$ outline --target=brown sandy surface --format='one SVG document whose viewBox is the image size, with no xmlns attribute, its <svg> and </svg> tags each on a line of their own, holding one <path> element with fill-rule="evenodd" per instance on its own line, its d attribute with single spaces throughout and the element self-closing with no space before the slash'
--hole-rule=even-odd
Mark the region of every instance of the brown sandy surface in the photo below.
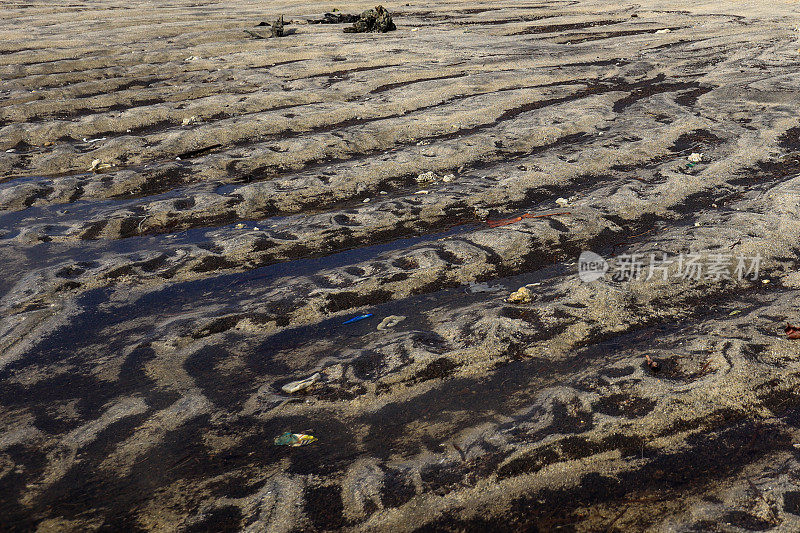
<svg viewBox="0 0 800 533">
<path fill-rule="evenodd" d="M 0 531 L 166 530 L 171 531 L 468 531 L 485 529 L 595 531 L 796 531 L 800 525 L 800 342 L 786 339 L 784 324 L 800 322 L 800 68 L 796 2 L 568 1 L 385 3 L 399 29 L 388 34 L 344 34 L 342 25 L 307 24 L 335 7 L 355 14 L 372 3 L 96 0 L 3 3 L 0 27 Z M 584 249 L 618 261 L 631 254 L 762 257 L 758 275 L 619 279 L 579 280 L 576 259 Z M 257 40 L 243 32 L 282 14 L 291 22 L 284 38 Z M 275 446 L 272 439 L 286 431 L 311 433 L 319 440 L 301 448 Z M 282 385 L 320 373 L 317 382 L 299 393 L 282 392 Z M 486 220 L 567 212 L 491 228 Z M 507 296 L 526 285 L 532 300 L 509 304 Z M 406 317 L 394 326 L 378 327 L 389 316 Z M 368 312 L 373 317 L 345 325 L 343 321 Z M 691 153 L 703 153 L 702 162 L 687 165 Z"/>
</svg>

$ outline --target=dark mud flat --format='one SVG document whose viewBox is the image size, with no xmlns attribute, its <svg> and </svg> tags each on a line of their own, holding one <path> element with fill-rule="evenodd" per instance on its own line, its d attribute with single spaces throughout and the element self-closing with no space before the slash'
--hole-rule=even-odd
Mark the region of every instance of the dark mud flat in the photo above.
<svg viewBox="0 0 800 533">
<path fill-rule="evenodd" d="M 0 530 L 5 531 L 645 531 L 796 531 L 800 523 L 800 341 L 786 339 L 785 324 L 800 325 L 800 79 L 796 5 L 788 2 L 509 2 L 389 3 L 398 30 L 385 34 L 344 34 L 342 24 L 306 24 L 334 6 L 281 1 L 265 6 L 238 1 L 144 3 L 104 0 L 87 7 L 67 2 L 18 2 L 3 7 L 0 38 Z M 757 274 L 729 279 L 708 276 L 580 281 L 576 259 L 588 249 L 610 259 L 688 254 L 762 257 Z M 250 39 L 244 31 L 283 14 L 291 31 L 281 39 Z M 272 444 L 284 431 L 313 434 L 318 441 L 296 449 Z M 487 222 L 526 213 L 550 215 L 495 227 Z M 286 394 L 283 385 L 319 374 L 306 390 Z M 507 301 L 522 286 L 531 292 L 530 302 Z M 354 13 L 374 6 L 358 2 L 337 8 Z"/>
</svg>

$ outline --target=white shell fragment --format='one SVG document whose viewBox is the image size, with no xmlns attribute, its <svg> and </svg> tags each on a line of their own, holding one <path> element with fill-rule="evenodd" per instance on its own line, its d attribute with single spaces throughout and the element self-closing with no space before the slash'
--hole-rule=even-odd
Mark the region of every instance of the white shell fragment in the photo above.
<svg viewBox="0 0 800 533">
<path fill-rule="evenodd" d="M 113 165 L 106 163 L 99 159 L 94 159 L 91 164 L 89 170 L 98 173 L 111 168 Z"/>
</svg>

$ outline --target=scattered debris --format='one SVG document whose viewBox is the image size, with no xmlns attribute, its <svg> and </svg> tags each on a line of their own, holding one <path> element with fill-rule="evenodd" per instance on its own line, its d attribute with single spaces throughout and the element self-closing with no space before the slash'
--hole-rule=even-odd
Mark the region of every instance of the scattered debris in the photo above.
<svg viewBox="0 0 800 533">
<path fill-rule="evenodd" d="M 509 296 L 506 301 L 509 303 L 518 304 L 526 304 L 532 302 L 533 298 L 533 294 L 531 292 L 528 288 L 523 286 L 516 291 L 512 293 Z"/>
<path fill-rule="evenodd" d="M 275 445 L 279 445 L 295 447 L 303 446 L 314 442 L 318 439 L 312 435 L 302 434 L 296 434 L 289 432 L 287 432 L 274 439 Z"/>
<path fill-rule="evenodd" d="M 442 181 L 446 183 L 447 183 L 451 182 L 455 180 L 455 175 L 453 174 L 446 174 L 446 175 L 442 177 Z"/>
<path fill-rule="evenodd" d="M 273 38 L 282 37 L 284 36 L 284 16 L 282 15 L 272 23 L 271 28 L 271 35 Z"/>
<path fill-rule="evenodd" d="M 383 319 L 377 327 L 378 330 L 385 330 L 393 327 L 397 325 L 406 319 L 406 316 L 400 316 L 392 315 Z"/>
<path fill-rule="evenodd" d="M 272 29 L 269 37 L 275 38 L 284 37 L 293 31 L 285 31 L 284 26 L 292 23 L 292 21 L 284 22 L 284 16 L 282 15 L 272 23 L 261 22 L 256 26 L 263 27 L 268 26 Z M 269 38 L 266 36 L 248 29 L 242 30 L 249 35 L 257 39 L 264 39 Z"/>
<path fill-rule="evenodd" d="M 672 32 L 670 31 L 672 30 L 667 28 L 665 29 L 660 29 L 655 32 L 655 34 L 664 34 Z"/>
<path fill-rule="evenodd" d="M 16 150 L 12 148 L 13 149 L 8 149 L 7 148 L 6 153 L 15 153 L 16 151 Z"/>
<path fill-rule="evenodd" d="M 646 362 L 647 366 L 654 372 L 658 372 L 660 369 L 660 364 L 656 361 L 651 358 L 649 354 L 645 354 Z"/>
<path fill-rule="evenodd" d="M 476 207 L 473 209 L 475 217 L 481 220 L 485 220 L 489 217 L 490 213 L 489 209 L 484 208 Z"/>
<path fill-rule="evenodd" d="M 422 189 L 424 190 L 420 190 L 413 193 L 415 194 L 429 194 L 430 191 L 428 190 Z"/>
<path fill-rule="evenodd" d="M 109 169 L 113 166 L 108 163 L 104 163 L 101 159 L 96 159 L 92 161 L 89 170 L 96 173 L 99 173 Z"/>
<path fill-rule="evenodd" d="M 565 199 L 567 198 L 560 197 L 559 198 L 555 200 L 555 202 L 558 206 L 563 208 L 569 205 L 569 200 Z"/>
<path fill-rule="evenodd" d="M 373 316 L 372 312 L 367 314 L 359 315 L 343 322 L 343 325 L 352 323 L 357 322 L 371 317 Z"/>
<path fill-rule="evenodd" d="M 182 121 L 182 126 L 187 126 L 195 124 L 199 122 L 199 118 L 198 117 L 193 115 L 193 116 L 185 118 Z"/>
<path fill-rule="evenodd" d="M 437 174 L 431 171 L 419 174 L 415 179 L 417 183 L 423 183 L 436 181 L 439 178 Z"/>
<path fill-rule="evenodd" d="M 694 153 L 694 152 L 688 156 L 687 160 L 692 163 L 699 163 L 703 161 L 703 154 L 701 153 Z"/>
<path fill-rule="evenodd" d="M 103 141 L 107 139 L 106 137 L 101 137 L 103 138 L 98 138 L 90 139 L 84 138 L 81 140 L 85 143 L 93 143 Z"/>
<path fill-rule="evenodd" d="M 359 15 L 338 13 L 325 13 L 322 19 L 309 20 L 309 24 L 351 24 L 359 21 L 360 17 Z"/>
<path fill-rule="evenodd" d="M 344 29 L 344 33 L 363 33 L 378 32 L 383 33 L 396 30 L 396 26 L 388 12 L 383 6 L 379 5 L 372 9 L 362 12 L 358 20 L 353 23 L 353 26 Z"/>
<path fill-rule="evenodd" d="M 243 229 L 245 226 L 245 224 L 241 223 L 239 223 L 235 225 L 236 230 L 237 229 Z"/>
<path fill-rule="evenodd" d="M 283 392 L 291 394 L 294 393 L 299 392 L 312 386 L 321 378 L 321 373 L 316 373 L 311 376 L 303 380 L 294 381 L 284 385 L 280 388 Z"/>
<path fill-rule="evenodd" d="M 560 215 L 570 215 L 572 212 L 558 212 L 554 213 L 536 215 L 527 213 L 520 216 L 508 219 L 492 220 L 487 220 L 488 225 L 493 228 L 502 226 L 518 222 L 524 219 L 533 218 L 542 218 Z"/>
<path fill-rule="evenodd" d="M 800 328 L 787 323 L 785 330 L 788 339 L 796 340 L 800 338 Z"/>
<path fill-rule="evenodd" d="M 190 62 L 200 60 L 201 58 L 197 56 L 190 56 L 184 59 L 185 62 Z"/>
<path fill-rule="evenodd" d="M 371 200 L 372 199 L 368 197 L 364 199 L 361 201 L 364 203 L 369 203 Z"/>
</svg>

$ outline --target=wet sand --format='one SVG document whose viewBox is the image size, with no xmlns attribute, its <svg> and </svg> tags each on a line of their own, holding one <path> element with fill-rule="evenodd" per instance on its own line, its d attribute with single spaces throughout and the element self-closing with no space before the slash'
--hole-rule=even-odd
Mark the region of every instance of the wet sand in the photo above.
<svg viewBox="0 0 800 533">
<path fill-rule="evenodd" d="M 0 529 L 7 531 L 165 530 L 170 531 L 481 531 L 491 527 L 516 531 L 792 531 L 800 526 L 800 341 L 785 338 L 785 323 L 800 324 L 800 218 L 800 39 L 796 5 L 789 2 L 483 2 L 385 3 L 399 29 L 388 34 L 344 34 L 345 25 L 307 24 L 334 7 L 354 14 L 373 5 L 288 2 L 97 2 L 11 2 L 0 23 Z M 587 249 L 613 261 L 694 253 L 760 259 L 759 270 L 746 276 L 643 276 L 582 282 L 577 257 Z M 243 32 L 283 14 L 291 33 L 280 39 L 254 39 Z M 315 435 L 318 441 L 296 448 L 273 445 L 285 431 Z M 281 387 L 318 373 L 315 384 L 294 394 Z M 531 301 L 507 301 L 522 286 L 531 290 Z M 492 220 L 547 214 L 493 227 Z"/>
</svg>

